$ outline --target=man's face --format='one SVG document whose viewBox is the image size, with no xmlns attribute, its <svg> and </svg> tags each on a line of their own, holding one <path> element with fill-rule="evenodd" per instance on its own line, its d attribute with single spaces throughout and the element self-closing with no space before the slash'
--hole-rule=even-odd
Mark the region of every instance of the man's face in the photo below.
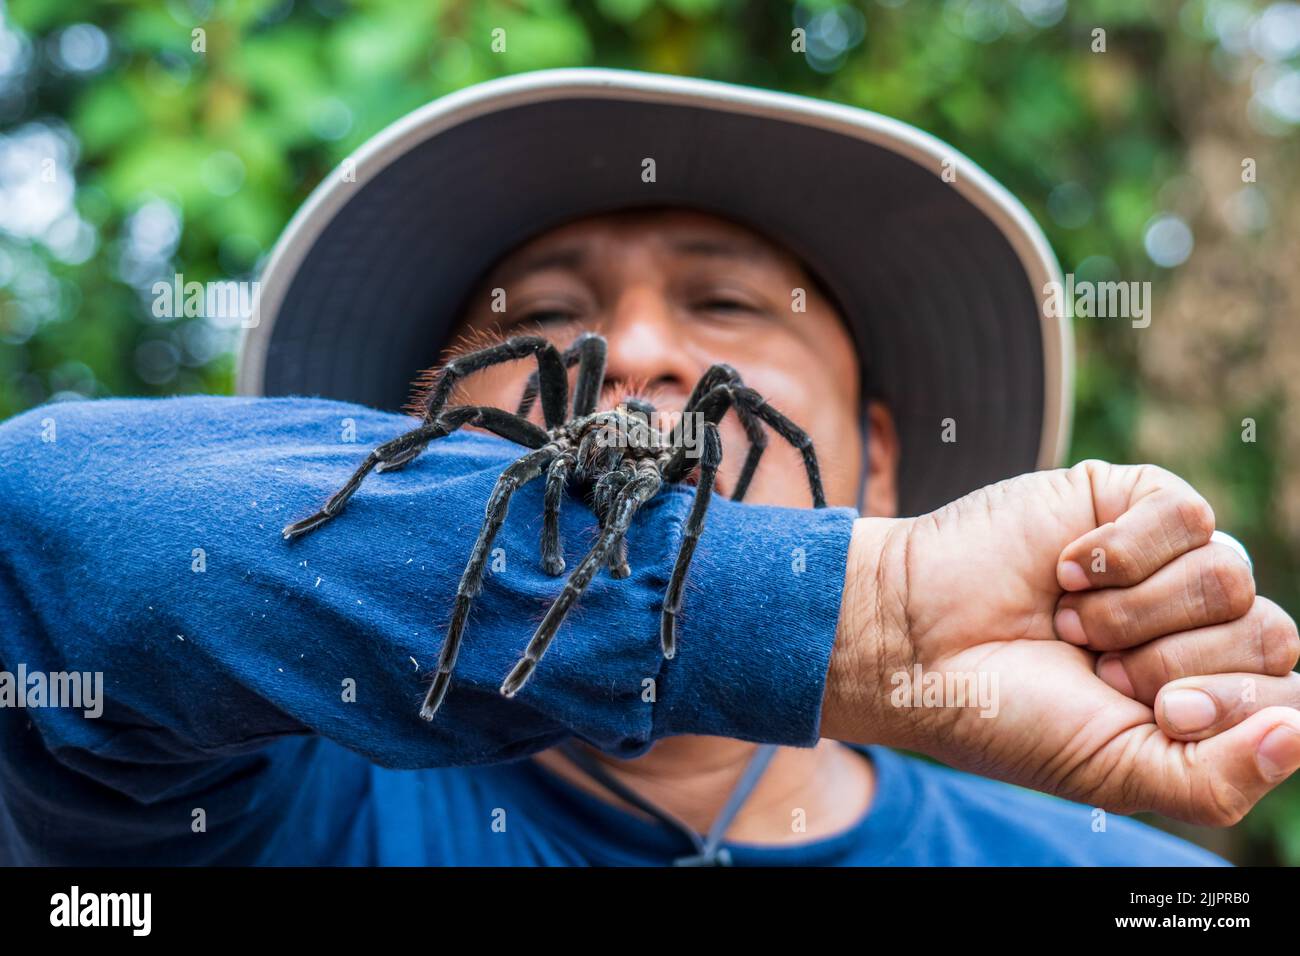
<svg viewBox="0 0 1300 956">
<path fill-rule="evenodd" d="M 859 370 L 852 338 L 832 305 L 817 290 L 796 258 L 744 227 L 704 213 L 671 209 L 607 214 L 570 223 L 539 236 L 502 258 L 473 299 L 458 331 L 461 336 L 542 333 L 562 347 L 586 330 L 608 339 L 607 394 L 598 407 L 609 408 L 632 389 L 651 399 L 661 411 L 679 411 L 701 374 L 713 363 L 728 363 L 775 407 L 810 434 L 821 464 L 829 504 L 856 506 L 863 454 L 859 413 Z M 746 501 L 806 507 L 811 501 L 799 454 L 772 433 Z M 535 362 L 515 362 L 469 378 L 458 400 L 513 410 Z M 873 408 L 873 446 L 871 512 L 892 510 L 894 431 L 883 408 Z M 748 446 L 734 413 L 722 422 L 724 458 L 718 485 L 724 494 L 733 485 Z M 505 290 L 505 312 L 493 312 L 494 289 Z M 804 290 L 804 311 L 794 311 L 796 290 Z"/>
</svg>

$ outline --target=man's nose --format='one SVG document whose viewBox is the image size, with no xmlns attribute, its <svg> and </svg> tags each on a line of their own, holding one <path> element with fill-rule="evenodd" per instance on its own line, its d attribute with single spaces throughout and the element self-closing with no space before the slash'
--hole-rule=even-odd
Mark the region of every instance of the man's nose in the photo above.
<svg viewBox="0 0 1300 956">
<path fill-rule="evenodd" d="M 685 352 L 687 343 L 681 317 L 676 314 L 671 304 L 660 291 L 644 287 L 626 291 L 606 317 L 603 330 L 608 343 L 606 380 L 612 386 L 644 386 L 661 393 L 665 404 L 683 401 L 699 374 Z"/>
</svg>

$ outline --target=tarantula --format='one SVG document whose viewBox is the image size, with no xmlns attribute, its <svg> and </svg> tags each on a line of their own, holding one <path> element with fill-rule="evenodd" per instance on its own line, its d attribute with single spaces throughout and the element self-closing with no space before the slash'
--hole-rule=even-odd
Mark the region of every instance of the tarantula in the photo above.
<svg viewBox="0 0 1300 956">
<path fill-rule="evenodd" d="M 570 484 L 585 489 L 601 528 L 596 542 L 570 575 L 499 692 L 511 698 L 525 685 L 567 614 L 603 564 L 617 579 L 628 575 L 625 534 L 639 508 L 667 482 L 681 482 L 699 466 L 697 488 L 663 604 L 660 631 L 661 649 L 666 659 L 675 655 L 677 616 L 681 608 L 684 582 L 704 521 L 723 452 L 717 423 L 734 408 L 751 444 L 731 498 L 742 500 L 767 445 L 764 423 L 801 452 L 815 508 L 826 507 L 818 464 L 810 437 L 743 382 L 736 371 L 723 363 L 711 366 L 695 386 L 679 418 L 667 434 L 650 426 L 652 403 L 640 398 L 626 399 L 611 411 L 595 410 L 604 388 L 607 346 L 602 336 L 584 333 L 563 352 L 542 336 L 518 336 L 454 358 L 428 377 L 416 407 L 423 422 L 418 427 L 377 447 L 318 513 L 283 528 L 286 541 L 305 534 L 337 516 L 371 471 L 391 471 L 412 462 L 433 441 L 467 425 L 482 428 L 530 449 L 503 470 L 487 503 L 485 518 L 459 584 L 450 624 L 420 716 L 431 721 L 446 695 L 472 602 L 481 590 L 485 565 L 515 490 L 545 473 L 544 512 L 540 546 L 543 569 L 554 576 L 565 571 L 559 533 L 559 509 Z M 531 357 L 538 361 L 514 414 L 492 406 L 446 405 L 454 388 L 463 378 L 497 364 Z M 701 423 L 699 448 L 688 447 L 686 429 L 692 415 Z M 545 429 L 527 419 L 540 394 Z M 569 369 L 578 365 L 570 410 Z"/>
</svg>

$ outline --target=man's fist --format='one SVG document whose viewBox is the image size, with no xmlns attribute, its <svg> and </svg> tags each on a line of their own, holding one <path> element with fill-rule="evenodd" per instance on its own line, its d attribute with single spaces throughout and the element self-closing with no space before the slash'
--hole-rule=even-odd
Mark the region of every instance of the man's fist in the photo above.
<svg viewBox="0 0 1300 956">
<path fill-rule="evenodd" d="M 1152 466 L 1115 466 L 1089 460 L 1070 469 L 1024 475 L 983 489 L 915 520 L 861 519 L 855 529 L 839 633 L 828 679 L 823 735 L 862 742 L 878 742 L 931 754 L 954 766 L 1123 813 L 1151 809 L 1188 822 L 1233 825 L 1266 793 L 1300 765 L 1300 676 L 1290 672 L 1300 654 L 1295 623 L 1274 604 L 1256 596 L 1250 568 L 1231 547 L 1211 541 L 1215 519 L 1209 505 L 1180 478 Z M 929 693 L 898 694 L 920 678 Z M 985 691 L 979 700 L 965 699 L 971 687 Z"/>
</svg>

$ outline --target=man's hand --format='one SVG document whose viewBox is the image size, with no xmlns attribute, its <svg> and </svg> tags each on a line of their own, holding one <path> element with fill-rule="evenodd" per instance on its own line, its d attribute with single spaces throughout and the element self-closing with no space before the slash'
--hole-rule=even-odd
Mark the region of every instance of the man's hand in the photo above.
<svg viewBox="0 0 1300 956">
<path fill-rule="evenodd" d="M 828 680 L 823 735 L 901 747 L 930 754 L 954 766 L 1123 813 L 1145 810 L 1200 824 L 1232 825 L 1300 763 L 1300 675 L 1291 672 L 1300 654 L 1295 622 L 1272 602 L 1256 597 L 1250 568 L 1231 547 L 1210 541 L 1215 521 L 1209 505 L 1180 478 L 1152 466 L 1115 466 L 1090 460 L 1070 469 L 1026 475 L 984 488 L 926 516 L 907 520 L 861 519 L 855 529 L 840 627 Z M 913 681 L 917 665 L 936 680 L 985 675 L 985 687 L 996 687 L 996 715 L 977 704 L 911 707 L 890 703 L 900 680 Z"/>
</svg>

